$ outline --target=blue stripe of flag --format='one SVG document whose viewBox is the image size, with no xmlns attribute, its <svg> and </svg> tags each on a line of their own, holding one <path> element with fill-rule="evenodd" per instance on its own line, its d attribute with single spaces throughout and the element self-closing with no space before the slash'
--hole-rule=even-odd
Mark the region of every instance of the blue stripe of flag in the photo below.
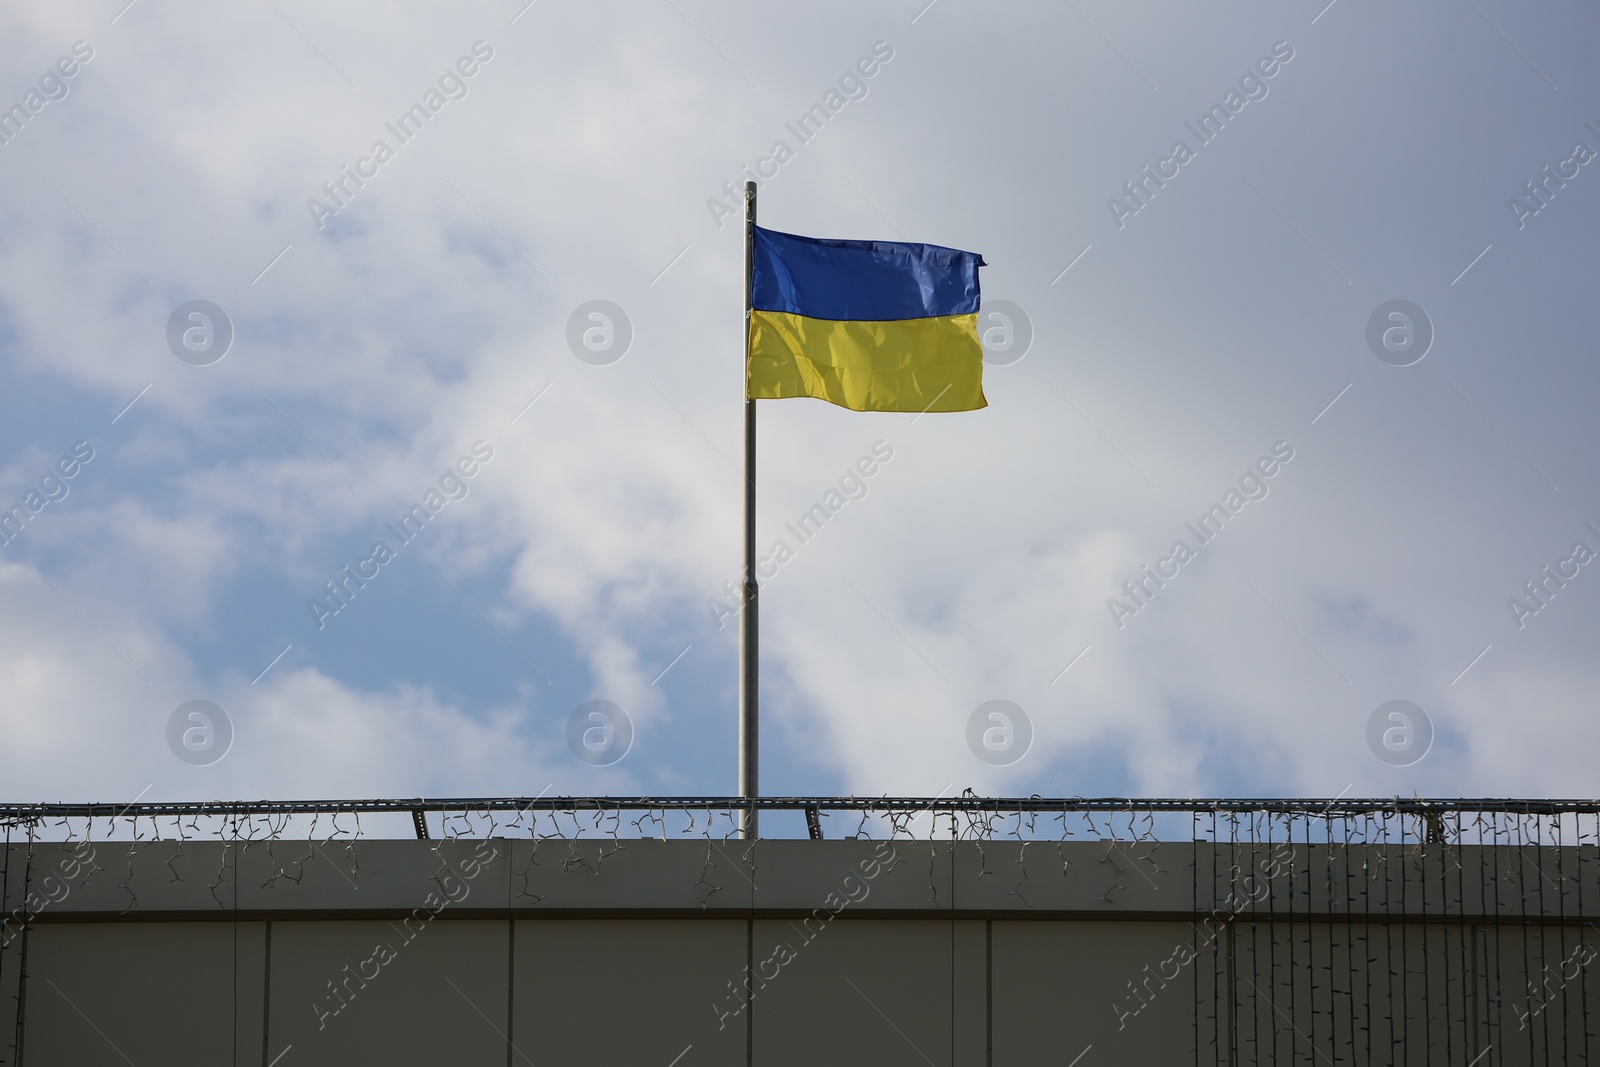
<svg viewBox="0 0 1600 1067">
<path fill-rule="evenodd" d="M 755 227 L 751 302 L 753 310 L 784 312 L 811 318 L 844 321 L 888 321 L 978 313 L 980 301 L 978 267 L 986 265 L 979 254 L 930 244 L 826 239 L 792 235 Z"/>
</svg>

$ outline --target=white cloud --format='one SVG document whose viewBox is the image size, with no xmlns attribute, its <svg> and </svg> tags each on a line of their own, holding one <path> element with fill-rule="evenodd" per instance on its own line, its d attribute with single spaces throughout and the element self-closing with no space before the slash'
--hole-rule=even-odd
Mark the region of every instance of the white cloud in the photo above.
<svg viewBox="0 0 1600 1067">
<path fill-rule="evenodd" d="M 1462 119 L 1483 112 L 1482 63 L 1520 75 L 1517 56 L 1429 57 L 1431 96 L 1394 71 L 1352 87 L 1349 13 L 1306 26 L 1275 9 L 1102 24 L 1162 87 L 1158 93 L 1073 15 L 837 8 L 807 18 L 708 6 L 633 12 L 483 5 L 401 18 L 374 8 L 209 9 L 198 15 L 141 3 L 118 20 L 52 8 L 7 10 L 0 60 L 26 75 L 81 37 L 97 50 L 72 90 L 0 151 L 0 352 L 13 426 L 3 485 L 20 488 L 72 440 L 91 438 L 100 458 L 6 553 L 5 660 L 16 678 L 14 792 L 102 796 L 146 765 L 174 791 L 294 794 L 532 791 L 565 773 L 575 789 L 724 791 L 732 781 L 733 642 L 705 607 L 739 568 L 739 228 L 715 229 L 703 205 L 876 39 L 892 40 L 896 59 L 762 193 L 762 218 L 778 229 L 966 244 L 988 256 L 987 289 L 1029 309 L 1035 346 L 1019 365 L 989 370 L 987 412 L 918 420 L 840 412 L 809 402 L 762 406 L 759 543 L 765 548 L 879 438 L 897 457 L 768 586 L 763 601 L 767 781 L 806 791 L 1066 790 L 1339 792 L 1580 790 L 1590 594 L 1580 585 L 1520 634 L 1502 604 L 1597 512 L 1587 367 L 1565 356 L 1587 328 L 1569 284 L 1587 262 L 1553 224 L 1537 235 L 1508 233 L 1499 202 L 1517 187 L 1487 162 L 1446 175 L 1417 145 L 1338 125 L 1348 113 L 1398 115 L 1409 133 L 1539 163 L 1554 132 Z M 338 644 L 309 628 L 302 604 L 479 439 L 496 455 L 401 558 L 407 610 L 343 617 Z M 1298 52 L 1271 96 L 1120 233 L 1102 202 L 1257 54 L 1287 35 Z M 1123 630 L 1104 604 L 1278 439 L 1295 445 L 1295 462 Z M 480 38 L 495 57 L 319 232 L 304 204 Z M 159 726 L 176 703 L 204 694 L 240 715 L 241 747 L 198 778 L 165 754 Z M 639 750 L 617 769 L 579 774 L 561 739 L 566 712 L 589 695 L 617 700 L 638 720 Z M 1398 772 L 1366 752 L 1365 718 L 1392 696 L 1418 700 L 1440 726 L 1436 751 Z M 1436 317 L 1436 350 L 1411 369 L 1382 365 L 1364 349 L 1365 316 L 1399 294 Z M 1035 721 L 1034 751 L 1012 768 L 990 769 L 965 749 L 966 716 L 994 697 L 1016 700 Z M 464 586 L 515 653 L 484 622 L 482 662 L 385 651 L 391 627 L 423 644 L 450 627 L 443 577 Z M 165 350 L 166 317 L 197 296 L 225 307 L 238 335 L 221 363 L 192 368 Z M 595 297 L 626 308 L 635 338 L 621 362 L 593 368 L 566 351 L 567 315 Z M 1555 25 L 1533 46 L 1578 94 L 1589 71 Z M 144 682 L 39 576 L 48 574 L 151 681 Z M 1544 119 L 1547 86 L 1531 78 L 1504 89 Z M 1591 210 L 1577 194 L 1551 205 L 1579 233 Z M 297 650 L 251 688 L 255 672 L 291 641 Z M 1491 241 L 1496 249 L 1454 286 L 1450 278 Z"/>
</svg>

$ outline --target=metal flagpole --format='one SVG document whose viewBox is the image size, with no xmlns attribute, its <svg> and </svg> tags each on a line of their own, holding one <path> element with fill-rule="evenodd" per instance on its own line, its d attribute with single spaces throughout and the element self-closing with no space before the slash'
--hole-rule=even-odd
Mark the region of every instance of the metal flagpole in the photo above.
<svg viewBox="0 0 1600 1067">
<path fill-rule="evenodd" d="M 745 420 L 745 483 L 744 568 L 740 600 L 739 701 L 739 796 L 746 798 L 758 797 L 758 587 L 756 579 L 755 516 L 756 484 L 756 401 L 750 398 L 746 389 Z M 747 182 L 745 188 L 745 226 L 744 295 L 745 361 L 742 370 L 747 379 L 750 350 L 751 294 L 753 275 L 753 233 L 755 225 L 757 188 L 755 182 Z M 740 837 L 751 839 L 758 837 L 757 813 L 752 807 L 740 812 Z"/>
</svg>

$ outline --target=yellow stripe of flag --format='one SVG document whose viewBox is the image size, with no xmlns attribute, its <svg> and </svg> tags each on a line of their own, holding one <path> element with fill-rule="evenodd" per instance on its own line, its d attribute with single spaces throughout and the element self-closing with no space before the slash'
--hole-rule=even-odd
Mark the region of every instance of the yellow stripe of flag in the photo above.
<svg viewBox="0 0 1600 1067">
<path fill-rule="evenodd" d="M 858 411 L 941 412 L 973 410 L 987 406 L 982 387 L 982 348 L 977 332 L 977 313 L 883 321 L 828 320 L 775 311 L 753 311 L 751 315 L 747 394 L 752 399 L 813 397 Z"/>
</svg>

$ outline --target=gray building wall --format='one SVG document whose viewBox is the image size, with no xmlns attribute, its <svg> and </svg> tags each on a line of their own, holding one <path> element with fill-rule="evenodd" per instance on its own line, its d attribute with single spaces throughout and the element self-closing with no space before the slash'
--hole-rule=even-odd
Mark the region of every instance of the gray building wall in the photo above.
<svg viewBox="0 0 1600 1067">
<path fill-rule="evenodd" d="M 1594 849 L 1337 846 L 1223 847 L 1191 844 L 809 841 L 495 841 L 168 842 L 12 845 L 5 870 L 7 912 L 14 913 L 0 955 L 0 1041 L 7 1062 L 37 1067 L 102 1064 L 657 1064 L 968 1064 L 1547 1063 L 1585 1060 L 1600 1013 L 1600 979 L 1587 989 L 1600 888 Z"/>
</svg>

